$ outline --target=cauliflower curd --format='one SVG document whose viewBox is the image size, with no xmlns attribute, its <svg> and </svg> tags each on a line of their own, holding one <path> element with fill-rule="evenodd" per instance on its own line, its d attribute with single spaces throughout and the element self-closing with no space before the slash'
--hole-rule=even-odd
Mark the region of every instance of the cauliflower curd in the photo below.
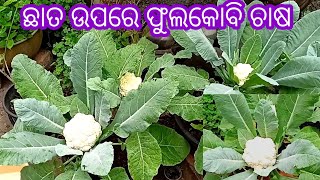
<svg viewBox="0 0 320 180">
<path fill-rule="evenodd" d="M 142 83 L 142 79 L 139 77 L 134 77 L 136 76 L 132 73 L 127 72 L 124 76 L 121 77 L 120 82 L 120 91 L 121 95 L 126 96 L 131 90 L 138 89 L 139 85 Z"/>
<path fill-rule="evenodd" d="M 88 151 L 93 147 L 95 143 L 101 135 L 102 133 L 101 127 L 99 123 L 95 121 L 94 117 L 91 115 L 87 115 L 79 113 L 78 112 L 71 120 L 65 124 L 65 127 L 63 131 L 63 134 L 65 138 L 67 146 L 70 148 L 83 151 Z"/>
<path fill-rule="evenodd" d="M 234 70 L 234 75 L 238 78 L 239 82 L 240 87 L 241 86 L 244 85 L 244 84 L 248 79 L 249 74 L 254 70 L 251 66 L 250 64 L 244 64 L 240 63 L 235 66 L 234 67 L 233 72 Z"/>
<path fill-rule="evenodd" d="M 276 162 L 276 158 L 277 154 L 276 147 L 272 139 L 268 138 L 255 137 L 255 138 L 246 142 L 246 145 L 243 156 L 242 156 L 244 160 L 248 165 L 249 166 L 256 169 L 264 169 L 273 166 Z"/>
</svg>

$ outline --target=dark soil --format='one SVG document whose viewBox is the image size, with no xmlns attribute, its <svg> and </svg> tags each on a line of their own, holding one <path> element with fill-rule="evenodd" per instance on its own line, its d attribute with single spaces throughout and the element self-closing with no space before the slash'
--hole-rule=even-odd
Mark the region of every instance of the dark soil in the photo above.
<svg viewBox="0 0 320 180">
<path fill-rule="evenodd" d="M 125 167 L 123 168 L 128 169 L 128 165 L 127 154 L 125 150 L 124 151 L 122 150 L 120 145 L 116 145 L 118 146 L 114 146 L 114 150 L 115 156 L 114 154 L 115 159 L 114 160 L 113 167 Z M 114 134 L 108 138 L 107 141 L 115 143 L 119 143 L 119 140 L 123 142 L 126 140 L 120 138 Z"/>
</svg>

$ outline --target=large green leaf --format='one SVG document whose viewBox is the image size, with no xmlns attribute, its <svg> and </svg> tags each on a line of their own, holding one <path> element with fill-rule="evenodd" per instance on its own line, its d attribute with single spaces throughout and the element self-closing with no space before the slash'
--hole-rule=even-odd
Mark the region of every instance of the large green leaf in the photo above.
<svg viewBox="0 0 320 180">
<path fill-rule="evenodd" d="M 11 134 L 10 138 L 6 139 L 0 139 L 0 161 L 2 165 L 20 165 L 25 163 L 29 163 L 38 164 L 52 159 L 56 155 L 55 150 L 55 146 L 59 144 L 63 144 L 65 141 L 58 139 L 52 137 L 34 133 L 28 132 L 21 132 L 17 133 Z"/>
<path fill-rule="evenodd" d="M 297 141 L 295 140 L 303 139 L 308 140 L 313 144 L 319 149 L 320 149 L 320 138 L 318 133 L 319 133 L 317 129 L 313 127 L 312 127 L 309 126 L 305 127 L 298 132 L 296 134 L 293 138 L 292 141 Z"/>
<path fill-rule="evenodd" d="M 246 164 L 242 158 L 241 154 L 230 148 L 223 148 L 219 147 L 217 148 L 208 150 L 204 152 L 203 159 L 203 169 L 208 172 L 216 173 L 217 174 L 221 174 L 230 173 L 238 169 L 245 167 Z"/>
<path fill-rule="evenodd" d="M 296 169 L 301 169 L 315 164 L 320 163 L 320 153 L 319 149 L 314 146 L 310 141 L 306 140 L 297 140 L 291 144 L 287 146 L 287 147 L 280 155 L 277 160 L 276 167 L 282 171 L 283 171 L 287 173 L 292 174 L 294 173 Z"/>
<path fill-rule="evenodd" d="M 248 131 L 244 129 L 237 129 L 238 140 L 241 147 L 241 148 L 245 149 L 246 142 L 250 140 L 254 139 L 254 137 L 251 132 Z"/>
<path fill-rule="evenodd" d="M 306 55 L 308 47 L 312 42 L 320 40 L 320 11 L 315 11 L 306 15 L 296 23 L 295 23 L 294 27 L 290 32 L 290 33 L 286 50 L 287 53 L 294 57 L 297 57 Z"/>
<path fill-rule="evenodd" d="M 95 96 L 95 120 L 99 122 L 100 126 L 101 124 L 102 128 L 104 128 L 108 125 L 112 115 L 112 113 L 110 109 L 109 101 L 108 97 L 103 94 L 105 93 L 96 93 Z"/>
<path fill-rule="evenodd" d="M 31 164 L 25 167 L 21 170 L 21 180 L 51 180 L 55 179 L 56 175 L 58 174 L 60 169 L 58 168 L 63 166 L 61 161 L 59 160 L 52 160 L 50 161 L 38 164 Z"/>
<path fill-rule="evenodd" d="M 74 97 L 71 103 L 70 111 L 70 115 L 73 117 L 74 116 L 78 113 L 87 114 L 89 114 L 89 111 L 86 105 L 76 96 L 77 97 Z"/>
<path fill-rule="evenodd" d="M 232 29 L 231 27 L 227 27 L 227 28 L 223 30 L 219 30 L 217 34 L 218 41 L 220 46 L 220 49 L 227 54 L 230 59 L 233 59 L 234 57 L 235 52 L 237 48 L 238 39 L 237 30 Z"/>
<path fill-rule="evenodd" d="M 151 64 L 145 77 L 146 80 L 148 80 L 152 79 L 155 74 L 162 68 L 170 67 L 174 65 L 175 61 L 174 60 L 174 56 L 171 54 L 164 54 L 164 55 L 159 58 L 158 58 Z"/>
<path fill-rule="evenodd" d="M 121 76 L 127 72 L 136 72 L 137 65 L 139 60 L 140 60 L 142 53 L 142 47 L 137 44 L 131 44 L 121 49 L 116 51 L 109 60 L 104 63 L 104 69 L 110 74 L 111 78 L 113 78 L 117 80 L 121 78 Z"/>
<path fill-rule="evenodd" d="M 219 58 L 217 53 L 211 42 L 208 39 L 201 29 L 199 30 L 192 30 L 186 31 L 187 36 L 190 38 L 195 45 L 197 51 L 203 59 L 211 63 L 212 65 L 217 66 L 221 65 L 223 63 Z"/>
<path fill-rule="evenodd" d="M 219 175 L 212 173 L 206 173 L 206 174 L 203 179 L 204 180 L 222 180 L 222 177 Z"/>
<path fill-rule="evenodd" d="M 308 172 L 302 172 L 299 176 L 299 180 L 316 180 L 320 179 L 320 175 Z"/>
<path fill-rule="evenodd" d="M 218 94 L 240 94 L 240 91 L 236 90 L 235 90 L 231 87 L 223 85 L 224 84 L 213 83 L 209 85 L 204 89 L 204 94 L 211 94 L 209 95 Z"/>
<path fill-rule="evenodd" d="M 257 129 L 261 137 L 275 139 L 278 131 L 278 120 L 277 116 L 276 111 L 272 102 L 265 100 L 262 99 L 257 105 L 254 111 L 254 117 L 257 123 Z"/>
<path fill-rule="evenodd" d="M 255 174 L 252 170 L 247 170 L 247 171 L 239 173 L 224 179 L 225 180 L 241 180 L 239 179 L 244 180 L 257 180 L 258 176 L 259 175 Z"/>
<path fill-rule="evenodd" d="M 101 56 L 104 61 L 109 61 L 113 54 L 114 53 L 116 52 L 116 44 L 113 39 L 112 36 L 112 31 L 108 31 L 93 30 L 94 36 L 96 37 L 98 44 L 98 46 L 101 48 L 97 49 L 101 52 L 98 52 L 102 55 Z"/>
<path fill-rule="evenodd" d="M 68 49 L 64 54 L 63 56 L 64 64 L 68 66 L 69 68 L 71 66 L 72 56 L 72 49 Z"/>
<path fill-rule="evenodd" d="M 130 180 L 127 174 L 125 169 L 121 167 L 116 167 L 112 169 L 107 176 L 104 177 L 100 180 Z"/>
<path fill-rule="evenodd" d="M 255 124 L 251 115 L 251 113 L 248 105 L 244 95 L 242 94 L 215 94 L 217 95 L 213 95 L 214 99 L 215 102 L 219 111 L 222 112 L 222 117 L 237 128 L 240 129 L 244 129 L 250 132 L 254 135 L 256 135 L 255 128 Z"/>
<path fill-rule="evenodd" d="M 102 176 L 106 176 L 110 172 L 114 159 L 114 150 L 111 142 L 105 142 L 101 144 L 99 144 L 93 149 L 89 152 L 86 152 L 83 157 L 81 163 L 81 169 L 92 174 Z"/>
<path fill-rule="evenodd" d="M 183 96 L 175 96 L 170 103 L 170 104 L 168 107 L 168 111 L 172 114 L 176 114 L 180 116 L 185 120 L 189 121 L 198 120 L 203 120 L 204 118 L 204 110 L 202 101 L 202 97 L 197 97 L 193 96 L 188 93 Z"/>
<path fill-rule="evenodd" d="M 34 98 L 40 100 L 47 100 L 50 94 L 56 93 L 62 95 L 62 88 L 60 87 L 60 83 L 58 79 L 51 73 L 47 71 L 40 65 L 36 63 L 36 61 L 30 59 L 25 55 L 20 54 L 15 56 L 12 63 L 12 78 L 15 84 L 15 87 L 19 93 L 23 98 Z"/>
<path fill-rule="evenodd" d="M 162 160 L 161 149 L 156 139 L 148 132 L 143 132 L 139 133 L 132 133 L 126 141 L 126 145 L 127 151 L 129 171 L 133 179 L 150 180 L 158 173 L 158 168 L 160 167 Z"/>
<path fill-rule="evenodd" d="M 260 52 L 261 52 L 262 45 L 262 41 L 260 35 L 256 35 L 252 37 L 245 42 L 241 49 L 240 58 L 240 62 L 245 64 L 249 64 L 253 65 L 258 60 Z"/>
<path fill-rule="evenodd" d="M 203 175 L 203 135 L 200 140 L 200 142 L 198 146 L 196 152 L 195 150 L 194 158 L 195 160 L 194 165 L 195 169 L 197 172 L 198 173 L 202 175 Z"/>
<path fill-rule="evenodd" d="M 80 169 L 76 170 L 77 171 L 73 170 L 69 170 L 61 174 L 57 177 L 56 178 L 55 180 L 91 180 L 91 179 L 90 175 L 86 172 L 85 172 Z"/>
<path fill-rule="evenodd" d="M 83 35 L 80 39 L 78 43 L 74 46 L 72 50 L 72 54 L 71 69 L 70 78 L 73 83 L 74 90 L 78 95 L 79 99 L 91 110 L 93 109 L 94 105 L 94 92 L 89 89 L 87 81 L 91 78 L 98 77 L 102 77 L 102 57 L 99 50 L 101 48 L 98 43 L 98 41 L 93 32 L 90 32 Z"/>
<path fill-rule="evenodd" d="M 244 44 L 247 40 L 257 35 L 258 35 L 262 36 L 260 35 L 264 32 L 262 31 L 256 30 L 252 28 L 249 21 L 247 19 L 246 25 L 244 29 L 243 34 L 241 38 L 241 42 Z M 254 1 L 252 2 L 257 2 L 262 3 L 259 1 Z"/>
<path fill-rule="evenodd" d="M 110 78 L 107 79 L 102 81 L 99 77 L 95 77 L 97 78 L 92 78 L 88 80 L 88 86 L 91 90 L 101 92 L 107 97 L 110 105 L 110 108 L 114 108 L 118 106 L 119 105 L 121 100 L 119 96 L 119 84 L 114 79 Z"/>
<path fill-rule="evenodd" d="M 209 80 L 200 75 L 195 69 L 195 68 L 184 66 L 186 65 L 177 65 L 169 67 L 168 67 L 163 70 L 162 73 L 162 77 L 165 78 L 166 78 L 179 82 L 179 89 L 182 90 L 199 90 L 204 89 L 206 85 L 209 85 Z"/>
<path fill-rule="evenodd" d="M 39 101 L 35 99 L 31 99 L 27 98 L 29 99 L 19 99 L 14 101 L 14 105 L 16 113 L 19 118 L 24 124 L 25 125 L 29 127 L 32 127 L 40 131 L 45 132 L 62 133 L 66 121 L 62 114 L 58 109 L 58 108 L 52 105 L 45 101 Z"/>
<path fill-rule="evenodd" d="M 283 52 L 286 45 L 286 43 L 282 41 L 278 41 L 269 48 L 262 58 L 262 60 L 259 71 L 258 72 L 263 75 L 267 75 L 270 71 L 276 67 L 281 61 L 278 60 L 280 56 Z"/>
<path fill-rule="evenodd" d="M 57 155 L 61 157 L 69 155 L 83 155 L 83 152 L 80 150 L 72 149 L 67 146 L 68 145 L 59 144 L 55 147 L 55 151 Z"/>
<path fill-rule="evenodd" d="M 302 57 L 299 57 L 292 60 L 285 64 L 272 78 L 273 79 L 277 81 L 280 85 L 298 88 L 316 88 L 320 87 L 320 58 L 318 57 L 306 56 Z"/>
<path fill-rule="evenodd" d="M 310 56 L 320 57 L 320 41 L 318 41 L 314 42 L 315 43 L 309 45 L 307 52 L 307 55 Z"/>
<path fill-rule="evenodd" d="M 190 52 L 195 53 L 197 52 L 195 43 L 190 39 L 186 33 L 186 31 L 180 30 L 175 30 L 177 31 L 172 31 L 170 32 L 176 42 L 180 45 L 186 50 Z"/>
<path fill-rule="evenodd" d="M 203 152 L 208 151 L 206 150 L 214 149 L 218 147 L 225 147 L 225 145 L 223 141 L 211 131 L 204 129 L 203 132 Z"/>
<path fill-rule="evenodd" d="M 51 95 L 50 93 L 48 100 L 47 100 L 50 104 L 54 105 L 60 110 L 62 114 L 65 114 L 69 112 L 70 111 L 71 101 L 73 97 L 74 96 L 64 97 L 64 96 L 60 94 L 52 93 Z"/>
<path fill-rule="evenodd" d="M 278 100 L 276 104 L 277 114 L 279 121 L 279 130 L 277 136 L 277 142 L 282 142 L 282 138 L 286 133 L 296 129 L 297 128 L 302 124 L 308 121 L 308 120 L 312 115 L 314 105 L 317 101 L 317 99 L 315 95 L 311 95 L 289 94 L 281 94 L 278 96 Z"/>
<path fill-rule="evenodd" d="M 320 178 L 320 163 L 318 163 L 316 164 L 311 166 L 303 169 L 299 171 L 301 172 L 300 173 L 299 180 L 316 180 Z"/>
<path fill-rule="evenodd" d="M 256 73 L 251 76 L 250 75 L 250 79 L 246 81 L 242 88 L 249 89 L 247 90 L 258 88 L 262 86 L 264 86 L 272 88 L 274 86 L 279 86 L 279 85 L 276 81 L 271 78 L 268 77 L 261 74 Z"/>
<path fill-rule="evenodd" d="M 265 29 L 262 30 L 262 35 L 261 33 L 262 39 L 262 50 L 260 54 L 260 57 L 263 57 L 264 55 L 271 47 L 272 46 L 280 40 L 286 42 L 287 42 L 287 38 L 290 31 L 284 30 L 280 30 L 277 28 L 272 29 L 274 30 L 269 30 L 265 28 Z"/>
<path fill-rule="evenodd" d="M 141 84 L 138 90 L 134 91 L 124 98 L 110 127 L 115 127 L 115 133 L 121 137 L 127 137 L 130 133 L 143 131 L 147 129 L 152 123 L 157 122 L 160 115 L 165 111 L 169 104 L 171 100 L 178 92 L 177 87 L 177 83 L 169 80 L 163 79 L 158 79 L 150 81 Z"/>
<path fill-rule="evenodd" d="M 172 166 L 176 165 L 180 163 L 186 158 L 190 151 L 190 147 L 187 141 L 173 129 L 169 128 L 165 126 L 155 124 L 149 127 L 149 131 L 153 137 L 157 140 L 162 152 L 162 165 L 167 166 Z"/>
<path fill-rule="evenodd" d="M 159 48 L 157 47 L 159 46 L 155 44 L 148 40 L 147 38 L 143 37 L 143 39 L 142 37 L 138 43 L 138 45 L 140 45 L 142 49 L 142 53 L 140 57 L 137 62 L 135 70 L 135 74 L 140 77 L 141 76 L 144 69 L 148 67 L 154 62 L 156 57 L 155 53 L 155 49 Z"/>
</svg>

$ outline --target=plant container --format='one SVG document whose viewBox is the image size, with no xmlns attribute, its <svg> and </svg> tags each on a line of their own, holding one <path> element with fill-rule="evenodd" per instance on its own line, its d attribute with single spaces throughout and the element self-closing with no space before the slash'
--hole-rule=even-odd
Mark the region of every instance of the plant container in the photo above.
<svg viewBox="0 0 320 180">
<path fill-rule="evenodd" d="M 175 115 L 174 117 L 177 124 L 182 133 L 182 134 L 187 140 L 189 142 L 193 149 L 196 149 L 198 147 L 200 140 L 193 134 L 197 133 L 198 130 L 192 128 L 189 123 L 185 121 L 180 117 Z M 194 133 L 190 132 L 193 131 L 196 133 Z M 191 128 L 191 131 L 190 130 Z"/>
<path fill-rule="evenodd" d="M 13 125 L 14 125 L 17 119 L 17 116 L 14 110 L 13 106 L 13 102 L 11 102 L 15 99 L 17 99 L 21 98 L 14 86 L 13 84 L 8 87 L 8 88 L 5 92 L 2 103 L 3 103 L 3 107 L 8 116 L 9 119 L 12 124 Z"/>
<path fill-rule="evenodd" d="M 35 57 L 39 50 L 41 46 L 43 37 L 43 32 L 40 30 L 36 30 L 38 31 L 33 32 L 32 37 L 28 39 L 23 40 L 15 43 L 13 47 L 10 49 L 0 48 L 0 54 L 1 54 L 5 53 L 6 65 L 7 63 L 8 67 L 11 67 L 11 63 L 13 58 L 18 54 L 25 54 L 31 58 Z M 0 63 L 0 67 L 2 67 L 4 64 L 5 63 Z"/>
</svg>

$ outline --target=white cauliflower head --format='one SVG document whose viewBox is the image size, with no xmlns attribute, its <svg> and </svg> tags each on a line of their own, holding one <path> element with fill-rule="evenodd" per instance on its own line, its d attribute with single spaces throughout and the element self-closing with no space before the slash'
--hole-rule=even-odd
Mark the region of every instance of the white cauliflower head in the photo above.
<svg viewBox="0 0 320 180">
<path fill-rule="evenodd" d="M 95 143 L 98 139 L 101 136 L 102 132 L 100 124 L 96 121 L 92 115 L 86 115 L 81 113 L 77 113 L 70 121 L 65 124 L 65 127 L 63 131 L 63 134 L 65 138 L 67 146 L 70 148 L 83 151 L 88 151 L 93 147 Z"/>
<path fill-rule="evenodd" d="M 121 77 L 120 82 L 120 92 L 123 96 L 127 96 L 127 95 L 131 90 L 138 89 L 139 85 L 142 83 L 142 79 L 139 77 L 134 77 L 136 76 L 132 73 L 128 72 L 126 74 Z"/>
<path fill-rule="evenodd" d="M 242 156 L 244 160 L 248 165 L 249 166 L 256 169 L 264 169 L 273 166 L 276 162 L 276 158 L 277 154 L 276 147 L 272 139 L 268 138 L 255 137 L 255 138 L 246 142 L 246 146 L 244 150 L 243 156 Z"/>
<path fill-rule="evenodd" d="M 239 82 L 239 85 L 242 86 L 248 79 L 249 74 L 254 70 L 251 66 L 250 64 L 244 64 L 240 63 L 235 66 L 234 67 L 233 72 L 234 70 L 234 75 L 238 78 Z"/>
</svg>

